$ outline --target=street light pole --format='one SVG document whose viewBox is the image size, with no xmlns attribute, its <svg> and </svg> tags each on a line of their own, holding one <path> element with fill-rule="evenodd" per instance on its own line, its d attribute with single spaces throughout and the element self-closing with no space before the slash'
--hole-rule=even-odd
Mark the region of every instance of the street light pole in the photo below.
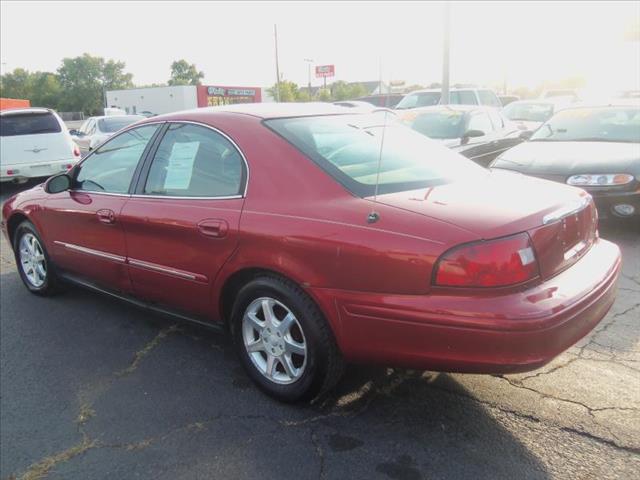
<svg viewBox="0 0 640 480">
<path fill-rule="evenodd" d="M 280 100 L 280 75 L 279 70 L 278 49 L 277 26 L 278 25 L 274 24 L 274 29 L 275 51 L 276 74 L 277 77 L 276 86 L 276 101 L 279 102 Z"/>
<path fill-rule="evenodd" d="M 449 104 L 450 76 L 449 78 L 450 70 L 450 3 L 447 1 L 444 6 L 444 15 L 443 62 L 442 80 L 441 103 L 445 105 Z"/>
</svg>

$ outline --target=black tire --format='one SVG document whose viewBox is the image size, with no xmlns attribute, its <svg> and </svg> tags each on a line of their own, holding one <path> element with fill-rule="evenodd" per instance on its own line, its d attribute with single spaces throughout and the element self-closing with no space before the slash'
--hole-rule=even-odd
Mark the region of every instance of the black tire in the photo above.
<svg viewBox="0 0 640 480">
<path fill-rule="evenodd" d="M 55 273 L 53 265 L 50 259 L 43 242 L 35 226 L 30 222 L 25 220 L 16 229 L 13 239 L 13 248 L 16 265 L 22 281 L 29 291 L 35 294 L 43 296 L 48 296 L 59 292 L 59 281 Z M 46 269 L 46 274 L 44 281 L 41 285 L 36 285 L 28 278 L 21 261 L 20 256 L 20 242 L 22 238 L 28 234 L 33 235 L 37 240 L 44 256 Z"/>
<path fill-rule="evenodd" d="M 267 394 L 281 401 L 287 402 L 308 401 L 320 396 L 334 387 L 341 377 L 344 370 L 344 362 L 331 329 L 317 305 L 297 284 L 276 275 L 263 275 L 255 278 L 241 288 L 236 297 L 231 318 L 231 330 L 235 346 L 243 366 L 253 381 Z M 269 379 L 261 372 L 251 359 L 244 343 L 242 321 L 248 307 L 257 299 L 263 297 L 272 298 L 284 305 L 295 315 L 306 345 L 306 361 L 302 374 L 292 383 L 283 385 Z"/>
</svg>

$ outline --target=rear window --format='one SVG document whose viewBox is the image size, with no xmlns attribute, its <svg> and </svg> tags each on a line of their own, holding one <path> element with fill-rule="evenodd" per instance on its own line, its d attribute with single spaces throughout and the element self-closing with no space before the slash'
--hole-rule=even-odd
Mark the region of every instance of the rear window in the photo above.
<svg viewBox="0 0 640 480">
<path fill-rule="evenodd" d="M 417 92 L 405 96 L 396 106 L 396 109 L 406 109 L 419 107 L 439 105 L 441 94 L 440 92 Z"/>
<path fill-rule="evenodd" d="M 52 113 L 45 113 L 12 114 L 0 116 L 0 136 L 4 137 L 11 136 L 29 135 L 38 134 L 57 133 L 61 132 L 61 126 Z"/>
<path fill-rule="evenodd" d="M 440 185 L 464 178 L 482 175 L 486 170 L 460 155 L 401 124 L 395 122 L 383 128 L 380 115 L 349 115 L 291 118 L 269 120 L 264 123 L 286 139 L 354 194 L 363 197 L 375 195 L 377 181 L 379 185 L 378 194 L 390 193 Z M 380 157 L 381 143 L 383 147 Z"/>
<path fill-rule="evenodd" d="M 144 118 L 140 116 L 130 116 L 132 117 L 118 118 L 105 118 L 98 120 L 98 126 L 100 131 L 106 133 L 113 133 L 118 131 L 123 128 L 132 124 L 139 120 Z"/>
<path fill-rule="evenodd" d="M 417 115 L 413 120 L 409 120 L 407 123 L 412 129 L 430 138 L 437 139 L 452 139 L 462 137 L 464 128 L 464 113 L 459 111 L 450 110 L 442 111 L 427 112 Z"/>
</svg>

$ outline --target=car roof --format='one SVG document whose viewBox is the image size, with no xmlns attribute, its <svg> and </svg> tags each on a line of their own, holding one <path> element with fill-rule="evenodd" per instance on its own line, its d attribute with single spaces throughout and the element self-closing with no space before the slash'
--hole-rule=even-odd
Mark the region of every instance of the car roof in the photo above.
<svg viewBox="0 0 640 480">
<path fill-rule="evenodd" d="M 29 107 L 27 108 L 22 108 L 8 109 L 0 111 L 0 115 L 14 115 L 34 113 L 50 113 L 53 111 L 47 108 L 35 107 Z"/>
<path fill-rule="evenodd" d="M 437 105 L 421 107 L 410 109 L 411 111 L 420 113 L 421 112 L 440 111 L 444 111 L 448 110 L 450 111 L 469 112 L 477 110 L 482 111 L 488 111 L 487 107 L 476 105 L 454 104 L 447 105 Z"/>
<path fill-rule="evenodd" d="M 357 114 L 357 112 L 330 103 L 316 102 L 294 103 L 271 103 L 254 103 L 236 104 L 212 107 L 206 107 L 189 110 L 153 117 L 153 121 L 160 121 L 166 117 L 170 117 L 174 118 L 180 115 L 187 115 L 191 117 L 198 116 L 206 117 L 212 114 L 223 113 L 227 113 L 247 115 L 263 119 L 269 119 L 310 116 L 348 114 Z"/>
</svg>

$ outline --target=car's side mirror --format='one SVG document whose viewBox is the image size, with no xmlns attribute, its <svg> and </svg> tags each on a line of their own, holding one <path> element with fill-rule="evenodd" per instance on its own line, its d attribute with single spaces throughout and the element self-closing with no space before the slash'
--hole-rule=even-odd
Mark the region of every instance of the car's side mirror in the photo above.
<svg viewBox="0 0 640 480">
<path fill-rule="evenodd" d="M 464 133 L 464 134 L 461 139 L 461 144 L 463 145 L 467 144 L 470 138 L 480 137 L 485 135 L 485 132 L 484 132 L 480 130 L 469 130 Z"/>
<path fill-rule="evenodd" d="M 523 140 L 529 140 L 533 134 L 534 132 L 531 130 L 524 130 L 519 134 L 519 138 Z"/>
<path fill-rule="evenodd" d="M 70 129 L 69 132 L 70 135 L 75 136 L 82 136 L 82 132 L 76 129 Z"/>
<path fill-rule="evenodd" d="M 70 189 L 72 184 L 72 179 L 68 174 L 64 173 L 49 178 L 45 183 L 44 188 L 45 192 L 52 194 L 59 193 Z"/>
</svg>

